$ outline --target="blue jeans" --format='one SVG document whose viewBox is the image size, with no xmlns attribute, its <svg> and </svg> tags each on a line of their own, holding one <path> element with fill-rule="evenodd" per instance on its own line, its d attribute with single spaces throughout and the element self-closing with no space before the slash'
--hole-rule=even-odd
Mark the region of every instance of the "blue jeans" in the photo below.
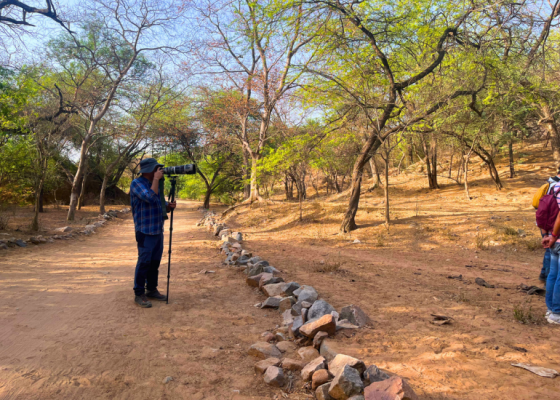
<svg viewBox="0 0 560 400">
<path fill-rule="evenodd" d="M 135 272 L 134 287 L 134 291 L 137 296 L 144 294 L 146 289 L 149 292 L 156 290 L 158 285 L 158 278 L 159 268 L 163 252 L 163 233 L 156 235 L 148 235 L 140 232 L 136 232 L 136 238 L 138 250 L 138 259 Z"/>
<path fill-rule="evenodd" d="M 551 251 L 550 248 L 547 248 L 544 255 L 543 260 L 543 265 L 540 273 L 539 278 L 542 281 L 546 281 L 550 270 L 551 255 Z M 541 233 L 541 236 L 544 237 L 545 235 Z"/>
<path fill-rule="evenodd" d="M 559 266 L 560 258 L 559 254 L 560 250 L 560 243 L 555 243 L 551 249 L 551 258 L 549 275 L 548 275 L 546 283 L 546 304 L 548 309 L 554 313 L 560 313 L 560 279 Z"/>
</svg>

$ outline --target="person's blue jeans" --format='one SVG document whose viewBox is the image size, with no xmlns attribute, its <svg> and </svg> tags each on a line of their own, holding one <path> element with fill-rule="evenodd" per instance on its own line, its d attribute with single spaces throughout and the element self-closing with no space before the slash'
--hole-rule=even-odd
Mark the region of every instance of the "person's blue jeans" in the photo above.
<svg viewBox="0 0 560 400">
<path fill-rule="evenodd" d="M 551 249 L 547 248 L 544 255 L 543 260 L 543 265 L 539 276 L 539 280 L 546 282 L 549 273 L 550 267 L 551 253 Z M 541 230 L 541 237 L 545 236 Z"/>
<path fill-rule="evenodd" d="M 138 250 L 138 259 L 135 272 L 134 287 L 135 295 L 139 296 L 145 293 L 146 288 L 148 292 L 156 290 L 158 285 L 158 279 L 159 267 L 163 252 L 163 233 L 156 235 L 148 235 L 138 231 L 136 234 L 136 238 Z"/>
<path fill-rule="evenodd" d="M 551 255 L 550 270 L 547 278 L 546 285 L 546 303 L 547 307 L 551 312 L 560 314 L 560 282 L 559 263 L 560 259 L 559 255 L 560 249 L 560 243 L 555 243 L 551 249 Z"/>
</svg>

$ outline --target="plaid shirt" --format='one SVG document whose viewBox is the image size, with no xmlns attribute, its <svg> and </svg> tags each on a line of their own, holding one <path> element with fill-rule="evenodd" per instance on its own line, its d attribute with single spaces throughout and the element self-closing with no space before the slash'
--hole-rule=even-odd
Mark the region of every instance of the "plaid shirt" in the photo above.
<svg viewBox="0 0 560 400">
<path fill-rule="evenodd" d="M 145 177 L 140 177 L 132 181 L 130 188 L 131 204 L 134 222 L 135 226 L 135 230 L 148 235 L 156 235 L 163 232 L 163 216 L 162 207 L 159 196 L 151 189 L 151 184 Z"/>
</svg>

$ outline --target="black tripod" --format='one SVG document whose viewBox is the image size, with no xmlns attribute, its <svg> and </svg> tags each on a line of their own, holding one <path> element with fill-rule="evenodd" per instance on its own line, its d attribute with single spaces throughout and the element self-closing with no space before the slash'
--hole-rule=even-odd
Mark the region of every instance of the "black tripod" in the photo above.
<svg viewBox="0 0 560 400">
<path fill-rule="evenodd" d="M 167 286 L 167 297 L 166 304 L 170 303 L 169 302 L 169 295 L 170 273 L 171 261 L 172 245 L 173 219 L 174 209 L 171 209 L 170 214 L 170 224 L 169 233 L 170 231 L 169 239 L 168 262 Z M 171 184 L 171 189 L 169 195 L 169 202 L 174 202 L 175 198 L 176 185 L 176 181 L 177 177 L 175 176 L 167 176 L 170 180 Z"/>
</svg>

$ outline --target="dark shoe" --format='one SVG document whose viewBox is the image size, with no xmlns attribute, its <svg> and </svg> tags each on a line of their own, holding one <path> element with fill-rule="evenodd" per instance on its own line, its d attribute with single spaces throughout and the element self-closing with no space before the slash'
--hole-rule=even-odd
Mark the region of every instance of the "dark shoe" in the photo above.
<svg viewBox="0 0 560 400">
<path fill-rule="evenodd" d="M 150 308 L 152 307 L 152 303 L 148 300 L 146 295 L 144 294 L 143 294 L 139 296 L 135 296 L 135 303 L 136 303 L 143 308 Z"/>
<path fill-rule="evenodd" d="M 167 296 L 163 295 L 156 289 L 156 290 L 149 292 L 146 293 L 146 296 L 149 298 L 160 301 L 165 301 L 167 300 Z"/>
<path fill-rule="evenodd" d="M 540 274 L 539 277 L 539 281 L 546 284 L 547 278 L 547 276 Z"/>
</svg>

